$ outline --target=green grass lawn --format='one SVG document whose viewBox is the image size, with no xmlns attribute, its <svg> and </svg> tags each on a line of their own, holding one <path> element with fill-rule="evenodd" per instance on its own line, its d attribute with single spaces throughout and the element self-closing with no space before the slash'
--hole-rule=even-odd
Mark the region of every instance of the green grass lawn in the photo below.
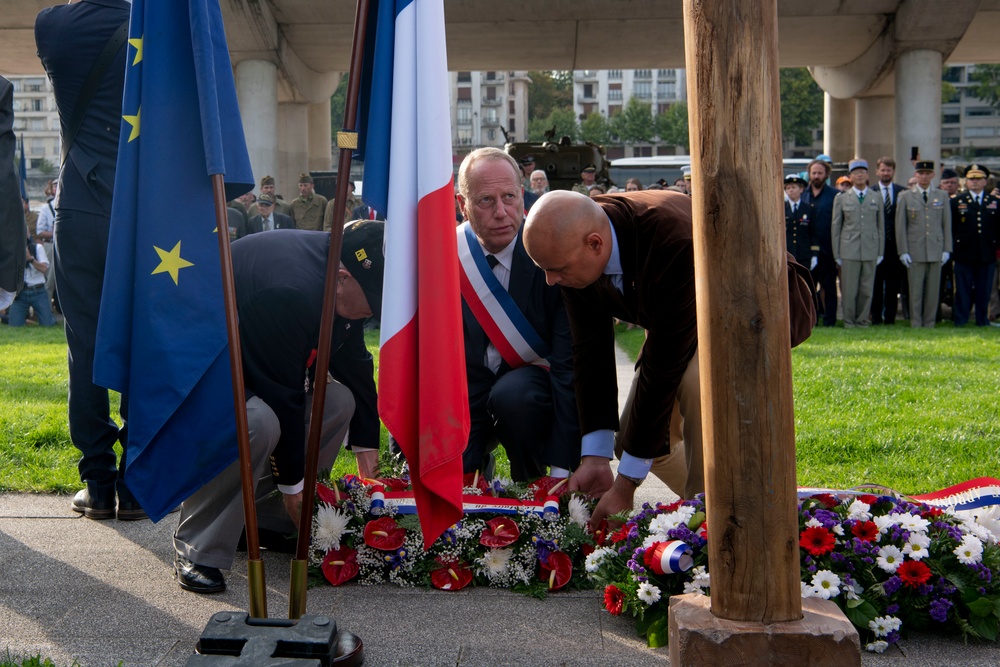
<svg viewBox="0 0 1000 667">
<path fill-rule="evenodd" d="M 1000 475 L 1000 373 L 996 372 L 1000 351 L 1000 329 L 957 329 L 945 324 L 934 330 L 912 330 L 905 324 L 861 330 L 815 329 L 810 339 L 793 351 L 795 411 L 799 484 L 845 487 L 863 483 L 880 483 L 907 493 L 930 491 L 974 477 Z M 65 341 L 61 328 L 45 329 L 33 326 L 17 329 L 0 327 L 0 388 L 0 491 L 73 492 L 80 487 L 75 465 L 79 454 L 70 443 L 66 421 L 67 370 Z M 621 326 L 618 343 L 634 357 L 643 341 L 642 330 L 624 331 Z M 332 473 L 336 476 L 357 470 L 352 454 L 341 455 Z M 367 342 L 377 361 L 378 332 L 366 332 Z M 383 428 L 382 445 L 385 453 L 387 436 Z"/>
</svg>

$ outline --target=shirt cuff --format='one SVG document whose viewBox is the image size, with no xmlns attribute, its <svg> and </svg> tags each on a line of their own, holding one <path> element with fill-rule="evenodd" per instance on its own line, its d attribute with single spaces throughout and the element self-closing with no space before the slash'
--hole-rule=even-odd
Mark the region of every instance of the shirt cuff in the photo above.
<svg viewBox="0 0 1000 667">
<path fill-rule="evenodd" d="M 632 478 L 645 479 L 649 473 L 654 459 L 644 459 L 635 457 L 626 452 L 623 452 L 618 467 L 618 473 Z"/>
<path fill-rule="evenodd" d="M 609 429 L 603 429 L 590 432 L 582 436 L 581 445 L 581 456 L 598 456 L 606 458 L 610 460 L 614 455 L 614 431 Z"/>
<path fill-rule="evenodd" d="M 287 495 L 293 495 L 302 492 L 304 488 L 304 479 L 293 485 L 287 486 L 289 485 L 276 484 L 277 488 L 282 494 Z"/>
</svg>

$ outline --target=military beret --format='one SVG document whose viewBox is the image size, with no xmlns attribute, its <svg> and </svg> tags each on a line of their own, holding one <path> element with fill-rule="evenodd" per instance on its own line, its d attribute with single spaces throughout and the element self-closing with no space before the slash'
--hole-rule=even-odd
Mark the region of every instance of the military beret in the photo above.
<svg viewBox="0 0 1000 667">
<path fill-rule="evenodd" d="M 312 184 L 313 180 L 311 176 L 307 173 L 303 173 L 299 175 L 298 184 Z"/>
<path fill-rule="evenodd" d="M 341 261 L 362 288 L 374 316 L 380 317 L 381 311 L 385 260 L 383 251 L 385 222 L 370 220 L 355 220 L 344 226 L 341 256 Z"/>
<path fill-rule="evenodd" d="M 262 186 L 271 185 L 275 185 L 275 180 L 273 176 L 269 175 L 266 175 L 262 177 L 260 185 Z"/>
</svg>

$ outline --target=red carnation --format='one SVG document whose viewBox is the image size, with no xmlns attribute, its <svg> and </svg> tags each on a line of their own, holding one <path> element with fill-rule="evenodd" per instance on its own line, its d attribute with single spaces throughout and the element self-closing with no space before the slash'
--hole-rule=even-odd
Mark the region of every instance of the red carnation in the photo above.
<svg viewBox="0 0 1000 667">
<path fill-rule="evenodd" d="M 368 546 L 384 551 L 393 551 L 401 547 L 405 539 L 405 529 L 401 528 L 391 517 L 384 517 L 368 522 L 365 527 L 364 540 Z"/>
<path fill-rule="evenodd" d="M 611 614 L 616 616 L 622 614 L 625 597 L 624 593 L 613 584 L 609 584 L 605 589 L 604 594 L 605 607 Z"/>
<path fill-rule="evenodd" d="M 663 513 L 668 513 L 674 511 L 681 506 L 684 501 L 681 499 L 676 500 L 668 505 L 665 505 L 661 503 L 657 503 L 657 510 Z"/>
<path fill-rule="evenodd" d="M 878 536 L 879 532 L 878 528 L 874 522 L 868 521 L 861 522 L 859 521 L 852 526 L 852 534 L 859 539 L 865 542 L 873 542 Z"/>
<path fill-rule="evenodd" d="M 932 573 L 929 567 L 921 561 L 909 560 L 900 565 L 896 573 L 905 585 L 916 588 L 927 582 Z"/>
<path fill-rule="evenodd" d="M 934 507 L 928 507 L 921 513 L 921 517 L 927 520 L 940 516 L 945 513 L 940 508 Z"/>
<path fill-rule="evenodd" d="M 622 526 L 619 530 L 615 532 L 610 535 L 609 540 L 611 544 L 615 544 L 623 541 L 627 539 L 629 534 L 630 528 L 628 524 Z"/>
<path fill-rule="evenodd" d="M 431 581 L 433 586 L 441 590 L 454 591 L 460 590 L 469 584 L 472 580 L 472 574 L 466 564 L 459 561 L 452 561 L 444 560 L 440 557 L 435 560 L 443 567 L 436 570 L 431 573 Z"/>
<path fill-rule="evenodd" d="M 543 581 L 548 581 L 548 590 L 553 591 L 561 589 L 569 582 L 572 575 L 572 563 L 568 555 L 562 552 L 557 551 L 549 554 L 547 561 L 543 563 L 540 561 L 539 579 Z"/>
<path fill-rule="evenodd" d="M 329 551 L 324 558 L 321 565 L 321 569 L 325 578 L 334 586 L 345 583 L 355 577 L 358 573 L 359 569 L 356 558 L 356 552 L 351 548 L 344 546 L 339 549 Z"/>
<path fill-rule="evenodd" d="M 487 521 L 480 539 L 480 544 L 492 548 L 504 548 L 517 541 L 520 536 L 520 531 L 517 525 L 512 519 L 505 517 L 500 517 Z"/>
<path fill-rule="evenodd" d="M 858 500 L 870 506 L 875 504 L 879 501 L 879 497 L 871 494 L 866 494 L 858 496 Z"/>
<path fill-rule="evenodd" d="M 839 502 L 835 497 L 828 493 L 821 493 L 810 496 L 812 498 L 819 501 L 824 504 L 827 508 L 831 509 L 837 506 Z"/>
<path fill-rule="evenodd" d="M 801 532 L 800 537 L 800 547 L 807 550 L 812 556 L 821 556 L 833 550 L 835 545 L 835 537 L 828 529 L 821 527 L 810 527 Z"/>
</svg>

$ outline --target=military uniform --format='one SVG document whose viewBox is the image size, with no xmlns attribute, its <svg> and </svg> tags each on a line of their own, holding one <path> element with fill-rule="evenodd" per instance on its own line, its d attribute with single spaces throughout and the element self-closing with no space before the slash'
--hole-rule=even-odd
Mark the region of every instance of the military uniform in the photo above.
<svg viewBox="0 0 1000 667">
<path fill-rule="evenodd" d="M 841 288 L 843 304 L 843 318 L 845 328 L 868 326 L 874 283 L 875 268 L 884 251 L 885 238 L 884 227 L 884 205 L 881 195 L 875 190 L 868 188 L 862 194 L 853 188 L 837 195 L 834 201 L 831 232 L 831 239 L 834 259 L 841 261 Z"/>
<path fill-rule="evenodd" d="M 987 312 L 996 260 L 998 229 L 1000 225 L 1000 199 L 986 192 L 981 192 L 981 201 L 977 202 L 974 193 L 966 190 L 956 195 L 951 201 L 951 208 L 956 285 L 954 321 L 956 326 L 967 324 L 973 297 L 975 301 L 976 326 L 988 326 Z"/>
<path fill-rule="evenodd" d="M 360 205 L 361 201 L 353 194 L 349 194 L 346 200 L 343 223 L 346 224 L 351 221 L 352 211 Z M 335 199 L 329 199 L 326 206 L 323 219 L 323 231 L 331 231 L 335 204 Z"/>
<path fill-rule="evenodd" d="M 952 231 L 951 208 L 948 194 L 939 188 L 930 187 L 925 194 L 917 185 L 899 195 L 895 219 L 897 248 L 901 257 L 907 253 L 912 261 L 908 269 L 911 327 L 933 327 L 938 306 L 943 252 L 952 252 Z"/>
<path fill-rule="evenodd" d="M 297 229 L 316 231 L 322 231 L 325 211 L 327 206 L 327 200 L 324 196 L 314 193 L 309 198 L 299 197 L 292 202 L 292 216 Z"/>
</svg>

